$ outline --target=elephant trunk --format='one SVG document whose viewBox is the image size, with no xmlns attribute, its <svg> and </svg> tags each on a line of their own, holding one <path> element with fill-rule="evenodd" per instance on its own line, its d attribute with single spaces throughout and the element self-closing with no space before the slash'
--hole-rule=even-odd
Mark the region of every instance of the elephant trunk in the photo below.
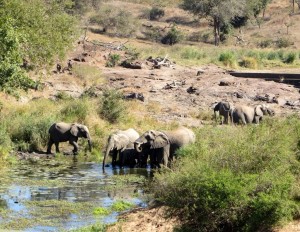
<svg viewBox="0 0 300 232">
<path fill-rule="evenodd" d="M 140 143 L 136 143 L 135 141 L 134 146 L 135 150 L 140 153 L 141 151 L 142 153 L 142 147 Z"/>
<path fill-rule="evenodd" d="M 90 153 L 92 150 L 92 141 L 90 139 L 88 141 L 89 149 Z"/>
<path fill-rule="evenodd" d="M 106 150 L 103 160 L 102 170 L 103 169 L 104 171 L 106 160 L 106 159 L 112 149 L 113 148 L 111 144 L 108 144 Z"/>
<path fill-rule="evenodd" d="M 90 153 L 92 150 L 92 141 L 90 136 L 88 133 L 87 137 L 89 148 Z"/>
</svg>

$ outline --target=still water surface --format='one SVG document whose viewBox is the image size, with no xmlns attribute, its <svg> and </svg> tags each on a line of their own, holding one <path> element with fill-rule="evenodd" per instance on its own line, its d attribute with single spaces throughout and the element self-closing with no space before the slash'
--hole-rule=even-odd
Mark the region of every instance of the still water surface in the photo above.
<svg viewBox="0 0 300 232">
<path fill-rule="evenodd" d="M 151 179 L 152 174 L 150 169 L 113 169 L 109 166 L 103 174 L 101 164 L 90 162 L 77 162 L 76 160 L 64 165 L 54 161 L 45 161 L 42 163 L 25 163 L 19 164 L 1 174 L 0 179 L 0 229 L 12 230 L 17 228 L 27 232 L 36 231 L 66 231 L 82 227 L 96 223 L 111 223 L 116 221 L 117 212 L 113 212 L 107 216 L 98 217 L 93 214 L 93 207 L 105 207 L 109 208 L 113 203 L 120 199 L 134 204 L 138 206 L 145 207 L 145 198 L 143 193 L 142 186 L 136 183 L 132 183 L 117 187 L 115 182 L 113 176 L 118 175 L 143 176 L 147 180 Z M 49 209 L 49 216 L 37 213 L 32 213 L 29 202 L 54 202 L 52 200 L 72 202 L 74 205 L 84 203 L 91 203 L 85 214 L 75 213 L 65 213 L 59 212 L 55 216 L 56 204 L 43 205 L 43 208 L 49 207 L 40 212 L 47 212 Z M 44 223 L 48 217 L 51 223 Z"/>
</svg>

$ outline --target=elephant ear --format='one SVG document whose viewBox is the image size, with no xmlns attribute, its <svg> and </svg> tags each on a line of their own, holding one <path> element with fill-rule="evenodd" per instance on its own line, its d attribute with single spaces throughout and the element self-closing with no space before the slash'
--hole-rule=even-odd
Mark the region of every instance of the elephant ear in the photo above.
<svg viewBox="0 0 300 232">
<path fill-rule="evenodd" d="M 164 133 L 158 131 L 154 131 L 152 132 L 154 135 L 154 140 L 152 140 L 150 141 L 151 149 L 161 148 L 164 147 L 170 143 L 169 139 L 168 138 Z"/>
<path fill-rule="evenodd" d="M 72 124 L 70 130 L 70 132 L 72 135 L 77 137 L 78 135 L 79 130 L 77 124 Z"/>
<path fill-rule="evenodd" d="M 119 150 L 124 151 L 129 143 L 130 142 L 128 137 L 124 135 L 118 135 L 114 137 L 115 146 L 117 150 Z"/>
<path fill-rule="evenodd" d="M 259 116 L 263 116 L 262 105 L 257 105 L 255 108 L 255 115 Z"/>
</svg>

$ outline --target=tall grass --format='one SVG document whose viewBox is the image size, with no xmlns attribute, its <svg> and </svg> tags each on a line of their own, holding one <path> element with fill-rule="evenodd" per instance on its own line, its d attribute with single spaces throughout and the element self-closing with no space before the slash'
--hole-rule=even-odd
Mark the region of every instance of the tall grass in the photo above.
<svg viewBox="0 0 300 232">
<path fill-rule="evenodd" d="M 268 120 L 258 126 L 236 127 L 225 127 L 219 128 L 207 127 L 196 130 L 197 140 L 195 144 L 179 151 L 179 159 L 176 163 L 173 171 L 157 174 L 153 186 L 156 197 L 171 207 L 171 214 L 179 215 L 183 220 L 187 220 L 189 231 L 266 231 L 275 225 L 299 215 L 300 210 L 299 191 L 300 164 L 298 155 L 300 136 L 300 122 L 298 118 L 292 117 L 287 119 Z"/>
<path fill-rule="evenodd" d="M 248 68 L 266 68 L 295 67 L 300 65 L 300 60 L 298 56 L 290 55 L 294 53 L 292 50 L 284 49 L 286 50 L 270 49 L 256 49 L 234 48 L 234 53 L 232 49 L 223 47 L 207 46 L 201 46 L 175 45 L 170 47 L 168 46 L 156 46 L 145 44 L 135 44 L 134 46 L 139 53 L 141 58 L 148 58 L 150 55 L 154 57 L 157 56 L 165 57 L 167 55 L 170 60 L 182 65 L 194 65 L 214 63 L 225 67 L 234 68 L 244 68 L 246 63 L 241 61 L 247 56 L 246 66 L 251 66 Z M 248 58 L 252 58 L 250 64 L 248 62 Z M 257 66 L 254 64 L 256 59 Z"/>
</svg>

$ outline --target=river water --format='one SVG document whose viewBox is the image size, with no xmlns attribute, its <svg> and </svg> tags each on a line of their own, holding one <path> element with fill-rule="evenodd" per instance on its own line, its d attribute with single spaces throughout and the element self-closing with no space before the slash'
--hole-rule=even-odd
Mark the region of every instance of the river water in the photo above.
<svg viewBox="0 0 300 232">
<path fill-rule="evenodd" d="M 110 223 L 115 222 L 118 213 L 113 211 L 109 215 L 97 217 L 93 212 L 94 208 L 101 207 L 107 208 L 111 207 L 114 202 L 122 200 L 142 207 L 146 206 L 145 197 L 140 180 L 146 181 L 150 179 L 152 174 L 150 169 L 113 169 L 107 166 L 104 174 L 102 170 L 102 164 L 91 162 L 80 162 L 75 160 L 71 160 L 63 163 L 51 160 L 45 160 L 42 162 L 23 162 L 12 167 L 2 172 L 0 176 L 0 229 L 7 231 L 16 229 L 29 232 L 34 231 L 67 231 L 97 223 Z M 128 177 L 128 182 L 118 185 L 116 177 Z M 72 211 L 77 207 L 82 207 L 82 210 L 78 210 Z M 65 207 L 58 206 L 64 202 Z"/>
</svg>

